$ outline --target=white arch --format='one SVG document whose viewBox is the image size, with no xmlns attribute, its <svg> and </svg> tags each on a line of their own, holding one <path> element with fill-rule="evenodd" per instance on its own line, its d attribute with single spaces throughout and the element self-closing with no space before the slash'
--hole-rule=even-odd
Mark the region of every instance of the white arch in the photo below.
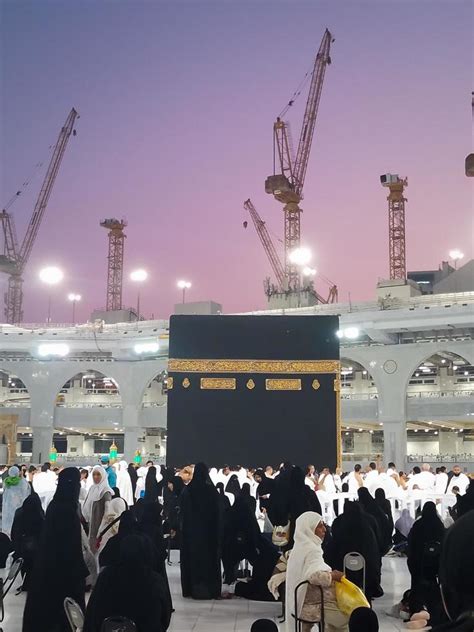
<svg viewBox="0 0 474 632">
<path fill-rule="evenodd" d="M 23 365 L 20 363 L 14 363 L 15 369 L 13 371 L 11 367 L 7 368 L 3 365 L 0 365 L 0 371 L 8 375 L 14 374 L 21 380 L 27 389 L 31 398 L 30 374 L 23 371 Z"/>
<path fill-rule="evenodd" d="M 70 377 L 64 380 L 59 388 L 56 389 L 56 393 L 54 403 L 56 406 L 56 399 L 60 392 L 64 387 L 67 382 L 71 381 L 78 375 L 89 372 L 87 371 L 93 372 L 107 378 L 114 380 L 117 388 L 118 393 L 120 397 L 123 406 L 121 391 L 119 383 L 113 375 L 109 374 L 114 371 L 105 373 L 101 371 L 96 368 L 87 368 L 81 368 L 77 371 Z"/>
<path fill-rule="evenodd" d="M 341 348 L 340 353 L 340 361 L 346 360 L 355 362 L 361 365 L 368 373 L 372 378 L 376 387 L 378 393 L 381 393 L 381 384 L 379 378 L 376 371 L 371 370 L 370 361 L 361 354 L 357 353 L 357 349 L 348 349 L 349 353 L 345 353 L 346 348 Z"/>
<path fill-rule="evenodd" d="M 407 372 L 405 386 L 405 397 L 406 395 L 410 380 L 417 369 L 421 365 L 434 355 L 444 352 L 448 352 L 455 355 L 473 365 L 473 360 L 469 359 L 469 353 L 464 354 L 465 348 L 461 354 L 458 347 L 454 344 L 452 345 L 448 343 L 440 346 L 434 349 L 432 347 L 429 353 L 424 349 L 420 350 L 420 353 L 417 357 L 417 363 L 412 363 L 411 368 L 407 368 Z"/>
</svg>

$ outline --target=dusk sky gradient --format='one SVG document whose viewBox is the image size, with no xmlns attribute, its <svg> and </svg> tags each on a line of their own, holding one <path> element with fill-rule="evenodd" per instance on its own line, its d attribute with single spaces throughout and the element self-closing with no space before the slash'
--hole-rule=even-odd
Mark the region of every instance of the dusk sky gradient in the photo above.
<svg viewBox="0 0 474 632">
<path fill-rule="evenodd" d="M 409 269 L 435 269 L 452 247 L 460 248 L 469 259 L 474 256 L 472 183 L 464 174 L 464 158 L 471 150 L 472 123 L 470 97 L 473 81 L 473 3 L 469 0 L 261 1 L 42 1 L 2 0 L 1 5 L 1 154 L 0 205 L 4 205 L 41 159 L 47 163 L 49 144 L 54 143 L 72 105 L 80 112 L 76 137 L 71 137 L 25 277 L 25 322 L 44 322 L 47 300 L 37 274 L 43 264 L 60 264 L 67 277 L 54 293 L 53 320 L 70 322 L 71 309 L 65 298 L 71 290 L 84 295 L 77 316 L 85 321 L 93 309 L 105 305 L 107 234 L 98 221 L 112 216 L 128 219 L 125 259 L 124 304 L 135 305 L 137 292 L 127 277 L 136 266 L 145 267 L 151 276 L 142 292 L 142 310 L 147 315 L 166 319 L 181 296 L 175 282 L 184 277 L 194 283 L 187 299 L 222 301 L 225 313 L 265 308 L 262 280 L 272 272 L 252 224 L 244 231 L 242 202 L 250 197 L 269 227 L 281 252 L 283 207 L 264 192 L 264 180 L 272 171 L 272 124 L 311 65 L 326 26 L 334 35 L 331 65 L 327 71 L 304 191 L 302 226 L 303 243 L 314 251 L 314 267 L 338 285 L 340 301 L 374 299 L 377 278 L 388 276 L 387 194 L 378 181 L 386 171 L 407 176 L 407 260 Z M 22 238 L 44 175 L 43 169 L 12 209 Z M 288 114 L 296 146 L 307 92 Z M 319 292 L 327 294 L 327 285 L 317 281 Z"/>
</svg>

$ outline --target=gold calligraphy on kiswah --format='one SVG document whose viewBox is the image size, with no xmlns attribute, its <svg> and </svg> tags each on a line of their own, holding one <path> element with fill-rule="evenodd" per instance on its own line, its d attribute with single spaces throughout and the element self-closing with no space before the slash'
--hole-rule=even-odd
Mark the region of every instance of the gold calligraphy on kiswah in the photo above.
<svg viewBox="0 0 474 632">
<path fill-rule="evenodd" d="M 217 373 L 221 374 L 230 373 L 277 374 L 339 374 L 340 370 L 340 362 L 337 360 L 246 360 L 224 359 L 170 359 L 168 365 L 168 371 L 178 373 Z"/>
<path fill-rule="evenodd" d="M 265 379 L 266 391 L 301 391 L 302 387 L 301 379 Z"/>
<path fill-rule="evenodd" d="M 200 388 L 203 390 L 236 390 L 236 378 L 201 378 L 200 383 Z"/>
</svg>

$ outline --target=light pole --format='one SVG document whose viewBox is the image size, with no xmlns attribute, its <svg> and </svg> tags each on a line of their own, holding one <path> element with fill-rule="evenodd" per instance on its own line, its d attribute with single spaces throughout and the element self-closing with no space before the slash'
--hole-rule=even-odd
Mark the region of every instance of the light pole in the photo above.
<svg viewBox="0 0 474 632">
<path fill-rule="evenodd" d="M 140 284 L 147 280 L 148 274 L 146 270 L 142 269 L 137 269 L 130 274 L 130 279 L 134 282 L 138 284 L 137 303 L 137 323 L 140 319 Z"/>
<path fill-rule="evenodd" d="M 75 325 L 75 313 L 76 303 L 82 299 L 81 295 L 72 293 L 71 292 L 68 296 L 68 300 L 72 303 L 72 324 Z"/>
<path fill-rule="evenodd" d="M 182 303 L 185 304 L 185 302 L 186 290 L 191 288 L 192 285 L 191 282 L 183 280 L 179 280 L 177 284 L 178 288 L 182 289 Z"/>
<path fill-rule="evenodd" d="M 62 270 L 57 267 L 53 266 L 48 266 L 40 270 L 39 277 L 42 282 L 49 286 L 48 299 L 48 310 L 47 323 L 50 324 L 51 322 L 51 301 L 52 303 L 51 288 L 56 285 L 62 281 L 64 277 Z"/>
<path fill-rule="evenodd" d="M 464 253 L 463 253 L 458 249 L 454 249 L 450 251 L 449 252 L 449 256 L 454 262 L 455 271 L 457 268 L 457 262 L 463 259 L 464 257 Z"/>
</svg>

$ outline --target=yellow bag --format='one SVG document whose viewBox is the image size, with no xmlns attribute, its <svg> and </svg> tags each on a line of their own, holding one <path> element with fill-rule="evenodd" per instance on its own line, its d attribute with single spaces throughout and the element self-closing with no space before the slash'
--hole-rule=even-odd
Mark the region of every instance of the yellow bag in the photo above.
<svg viewBox="0 0 474 632">
<path fill-rule="evenodd" d="M 340 581 L 336 581 L 335 584 L 336 600 L 338 608 L 341 612 L 347 616 L 350 616 L 354 610 L 360 607 L 370 608 L 370 605 L 364 594 L 360 588 L 345 577 L 343 577 Z"/>
</svg>

